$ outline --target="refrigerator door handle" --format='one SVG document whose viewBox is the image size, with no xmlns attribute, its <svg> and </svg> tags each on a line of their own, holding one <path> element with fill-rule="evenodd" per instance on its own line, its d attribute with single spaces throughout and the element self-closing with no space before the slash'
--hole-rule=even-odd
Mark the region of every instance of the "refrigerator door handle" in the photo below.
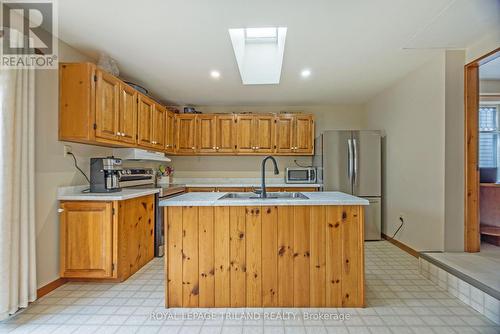
<svg viewBox="0 0 500 334">
<path fill-rule="evenodd" d="M 358 157 L 357 140 L 355 139 L 353 139 L 353 148 L 354 153 L 353 162 L 353 184 L 354 186 L 357 182 L 358 172 Z"/>
<path fill-rule="evenodd" d="M 353 175 L 353 154 L 352 143 L 352 139 L 348 139 L 347 143 L 348 149 L 348 162 L 347 166 L 348 170 L 348 176 L 349 182 L 351 185 L 352 187 Z"/>
</svg>

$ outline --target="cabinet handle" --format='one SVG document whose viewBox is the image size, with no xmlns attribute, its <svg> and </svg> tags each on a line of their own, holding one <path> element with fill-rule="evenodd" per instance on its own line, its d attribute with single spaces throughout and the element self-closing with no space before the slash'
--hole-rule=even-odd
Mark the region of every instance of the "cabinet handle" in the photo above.
<svg viewBox="0 0 500 334">
<path fill-rule="evenodd" d="M 58 211 L 58 213 L 60 213 L 64 212 L 64 209 L 60 208 L 56 211 Z"/>
<path fill-rule="evenodd" d="M 257 146 L 255 149 L 257 150 L 261 148 Z"/>
<path fill-rule="evenodd" d="M 118 136 L 121 136 L 121 133 L 120 132 L 116 132 L 117 137 Z"/>
<path fill-rule="evenodd" d="M 216 150 L 219 150 L 219 147 L 216 147 Z"/>
<path fill-rule="evenodd" d="M 212 147 L 213 150 L 217 150 L 216 149 L 215 145 L 214 147 Z"/>
<path fill-rule="evenodd" d="M 194 145 L 193 147 L 190 148 L 194 150 L 195 150 L 195 149 Z"/>
<path fill-rule="evenodd" d="M 123 137 L 127 135 L 125 133 L 121 133 L 121 137 L 122 135 Z"/>
</svg>

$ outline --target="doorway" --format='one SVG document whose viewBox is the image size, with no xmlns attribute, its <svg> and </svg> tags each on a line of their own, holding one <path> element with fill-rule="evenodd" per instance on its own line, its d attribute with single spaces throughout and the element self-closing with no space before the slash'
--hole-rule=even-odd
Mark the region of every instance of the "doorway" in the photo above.
<svg viewBox="0 0 500 334">
<path fill-rule="evenodd" d="M 465 207 L 464 250 L 468 252 L 479 252 L 481 247 L 481 238 L 485 241 L 494 241 L 496 237 L 500 237 L 500 107 L 500 47 L 466 65 L 464 74 L 465 88 L 465 182 L 466 192 Z M 498 231 L 496 228 L 498 221 Z"/>
</svg>

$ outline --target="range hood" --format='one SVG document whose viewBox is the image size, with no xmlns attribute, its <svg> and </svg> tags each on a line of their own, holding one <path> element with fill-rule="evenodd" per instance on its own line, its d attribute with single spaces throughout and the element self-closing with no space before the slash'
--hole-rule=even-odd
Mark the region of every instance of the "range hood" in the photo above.
<svg viewBox="0 0 500 334">
<path fill-rule="evenodd" d="M 117 148 L 113 150 L 113 156 L 120 159 L 125 160 L 140 160 L 153 161 L 170 162 L 171 160 L 163 153 L 134 148 Z"/>
</svg>

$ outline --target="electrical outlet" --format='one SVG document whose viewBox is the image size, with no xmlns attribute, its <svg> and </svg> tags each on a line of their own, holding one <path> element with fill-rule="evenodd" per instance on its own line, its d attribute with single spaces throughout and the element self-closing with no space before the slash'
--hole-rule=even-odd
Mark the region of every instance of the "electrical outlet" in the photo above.
<svg viewBox="0 0 500 334">
<path fill-rule="evenodd" d="M 64 157 L 67 157 L 71 152 L 72 154 L 72 147 L 68 145 L 64 145 Z"/>
</svg>

